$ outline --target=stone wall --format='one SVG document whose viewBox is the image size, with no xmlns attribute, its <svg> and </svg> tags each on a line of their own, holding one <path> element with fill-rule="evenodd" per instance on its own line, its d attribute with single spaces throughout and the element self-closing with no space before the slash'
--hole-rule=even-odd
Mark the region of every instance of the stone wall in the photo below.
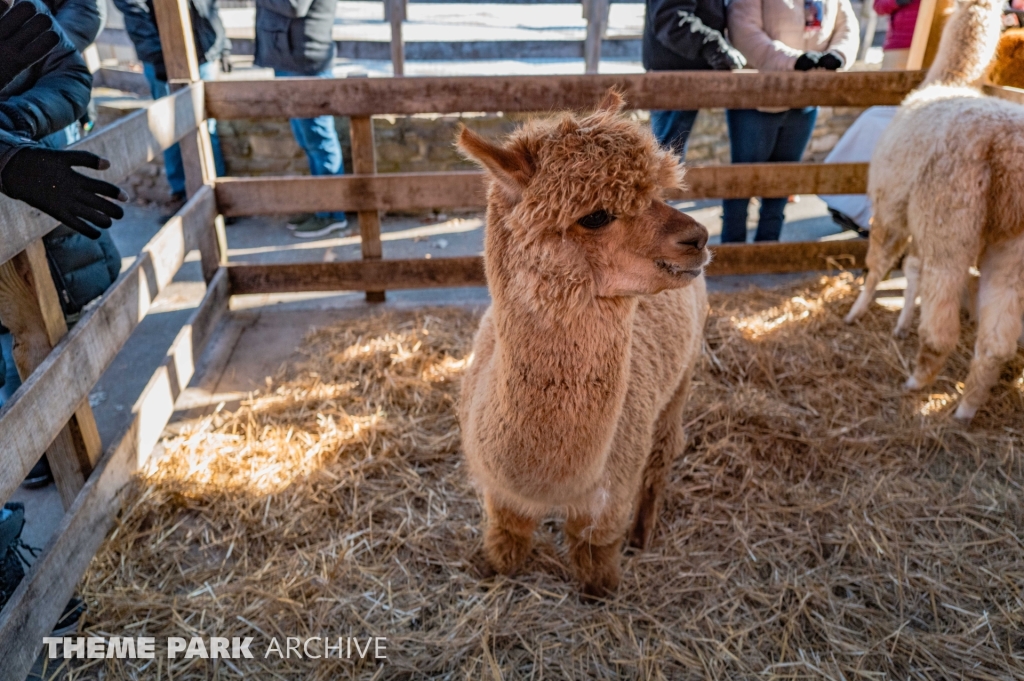
<svg viewBox="0 0 1024 681">
<path fill-rule="evenodd" d="M 376 117 L 374 123 L 379 172 L 417 172 L 467 169 L 475 167 L 459 155 L 453 143 L 461 122 L 486 137 L 495 138 L 507 133 L 523 120 L 524 115 L 478 114 L 457 115 L 420 115 L 404 117 Z M 309 173 L 305 155 L 294 140 L 288 122 L 284 120 L 234 120 L 219 122 L 218 128 L 228 174 L 240 176 L 300 175 Z M 729 145 L 723 109 L 701 111 L 690 141 L 687 161 L 695 165 L 724 164 L 729 162 Z M 822 107 L 804 161 L 821 161 L 863 109 Z M 127 183 L 134 197 L 147 201 L 159 201 L 168 191 L 162 172 L 162 163 L 158 160 L 136 173 Z M 351 172 L 351 148 L 346 117 L 335 120 L 341 143 L 346 171 Z M 639 111 L 632 114 L 645 122 L 649 117 L 647 112 Z"/>
</svg>

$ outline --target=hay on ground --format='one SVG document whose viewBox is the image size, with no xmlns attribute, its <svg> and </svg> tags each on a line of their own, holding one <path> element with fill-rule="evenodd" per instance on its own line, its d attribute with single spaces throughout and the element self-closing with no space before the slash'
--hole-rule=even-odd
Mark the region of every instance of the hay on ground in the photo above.
<svg viewBox="0 0 1024 681">
<path fill-rule="evenodd" d="M 75 678 L 246 678 L 657 679 L 1001 679 L 1024 678 L 1024 377 L 1024 353 L 1019 353 L 972 426 L 951 419 L 973 341 L 967 333 L 936 386 L 920 395 L 900 392 L 917 344 L 890 337 L 896 314 L 876 306 L 859 326 L 840 321 L 856 294 L 853 278 L 845 274 L 786 289 L 713 296 L 706 348 L 686 415 L 689 446 L 676 462 L 652 550 L 626 558 L 620 592 L 604 605 L 582 604 L 566 568 L 558 519 L 543 524 L 526 571 L 516 578 L 479 578 L 481 508 L 464 473 L 453 406 L 477 316 L 453 308 L 372 316 L 313 332 L 304 346 L 305 360 L 276 378 L 233 413 L 217 413 L 166 443 L 167 454 L 155 469 L 134 484 L 119 523 L 79 586 L 90 607 L 87 631 L 97 635 L 168 636 L 254 636 L 254 660 L 82 660 L 61 669 Z M 387 636 L 387 662 L 263 657 L 271 637 Z"/>
</svg>

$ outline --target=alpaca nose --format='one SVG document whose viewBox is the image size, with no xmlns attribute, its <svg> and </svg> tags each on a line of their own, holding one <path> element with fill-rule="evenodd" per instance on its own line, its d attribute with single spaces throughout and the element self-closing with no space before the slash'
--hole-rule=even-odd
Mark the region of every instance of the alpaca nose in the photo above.
<svg viewBox="0 0 1024 681">
<path fill-rule="evenodd" d="M 684 248 L 691 248 L 699 252 L 705 248 L 709 236 L 706 228 L 702 225 L 691 218 L 692 224 L 688 225 L 680 235 L 677 241 L 677 245 Z"/>
</svg>

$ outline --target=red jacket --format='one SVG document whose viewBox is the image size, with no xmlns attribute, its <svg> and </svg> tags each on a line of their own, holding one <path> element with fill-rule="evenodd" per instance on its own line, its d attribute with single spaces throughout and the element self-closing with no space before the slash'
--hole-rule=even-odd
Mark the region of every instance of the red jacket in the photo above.
<svg viewBox="0 0 1024 681">
<path fill-rule="evenodd" d="M 900 7 L 895 0 L 874 0 L 873 6 L 876 13 L 880 15 L 890 15 L 890 24 L 883 47 L 884 50 L 899 49 L 908 49 L 911 45 L 921 0 L 913 0 L 904 7 Z"/>
</svg>

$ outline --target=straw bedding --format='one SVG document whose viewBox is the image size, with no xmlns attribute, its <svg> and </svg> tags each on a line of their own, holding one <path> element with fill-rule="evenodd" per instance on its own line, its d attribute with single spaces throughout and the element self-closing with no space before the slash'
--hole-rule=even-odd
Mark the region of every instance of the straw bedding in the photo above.
<svg viewBox="0 0 1024 681">
<path fill-rule="evenodd" d="M 123 516 L 79 587 L 90 606 L 86 631 L 99 635 L 157 636 L 158 647 L 167 636 L 254 636 L 254 660 L 81 660 L 61 671 L 77 678 L 262 678 L 743 679 L 999 679 L 1024 678 L 1024 378 L 1024 352 L 1019 353 L 972 427 L 955 423 L 950 416 L 971 351 L 968 332 L 936 387 L 922 395 L 900 393 L 917 341 L 890 338 L 896 314 L 877 306 L 857 327 L 840 322 L 856 293 L 853 277 L 844 273 L 787 289 L 713 296 L 706 349 L 687 412 L 688 449 L 677 461 L 652 550 L 626 558 L 620 593 L 602 605 L 583 604 L 566 570 L 558 519 L 543 524 L 526 571 L 516 578 L 480 579 L 481 510 L 461 464 L 454 403 L 477 316 L 464 310 L 438 309 L 374 316 L 311 333 L 303 361 L 284 371 L 234 413 L 219 412 L 166 443 L 167 455 L 130 490 Z M 263 658 L 269 637 L 387 636 L 387 662 Z"/>
</svg>

